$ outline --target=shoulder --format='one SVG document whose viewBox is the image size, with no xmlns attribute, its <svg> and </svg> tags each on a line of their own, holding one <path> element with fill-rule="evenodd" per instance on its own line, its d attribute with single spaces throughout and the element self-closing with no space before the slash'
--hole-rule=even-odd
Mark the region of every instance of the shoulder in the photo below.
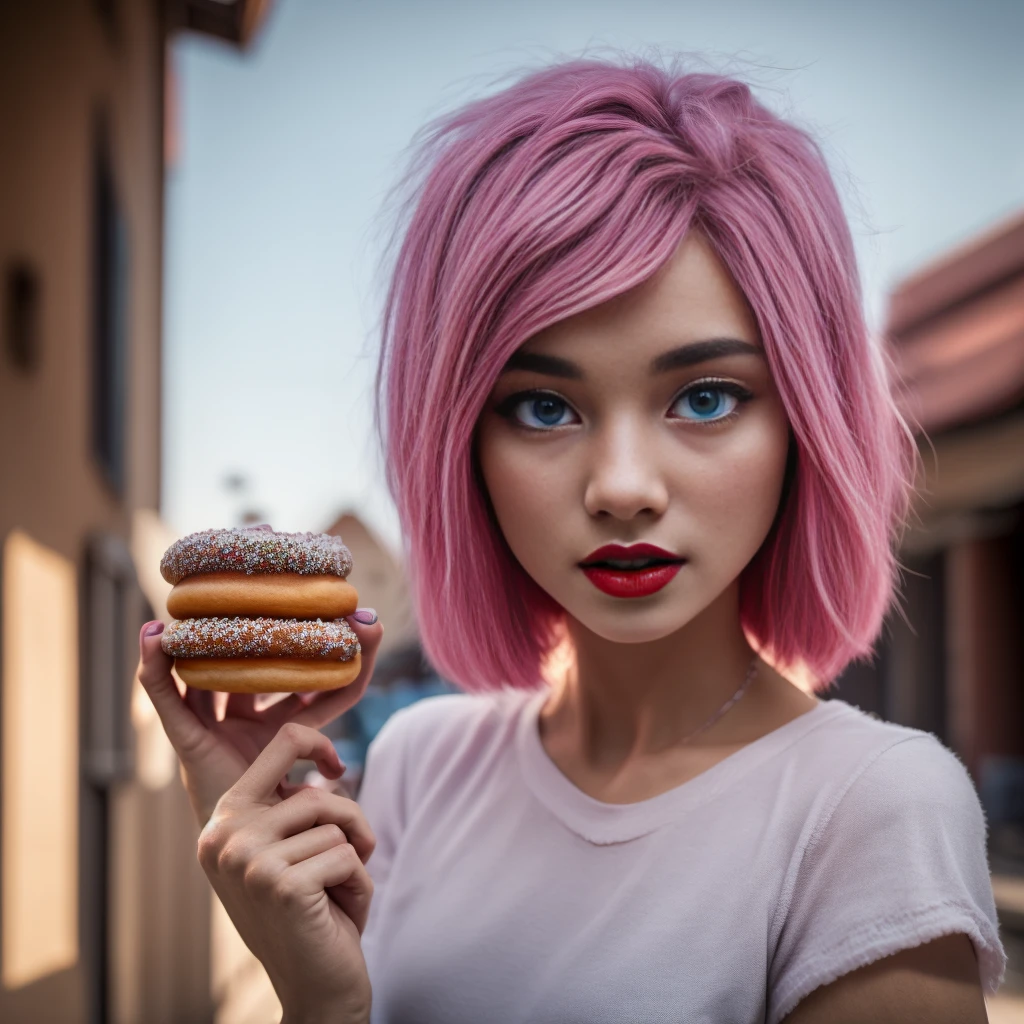
<svg viewBox="0 0 1024 1024">
<path fill-rule="evenodd" d="M 972 780 L 961 760 L 932 733 L 886 721 L 844 701 L 832 699 L 823 710 L 820 724 L 803 735 L 792 751 L 792 762 L 804 775 L 815 779 L 814 791 L 817 798 L 828 794 L 824 805 L 816 800 L 819 828 L 841 804 L 855 801 L 858 793 L 872 791 L 883 804 L 919 798 L 928 803 L 950 799 L 976 798 Z"/>
<path fill-rule="evenodd" d="M 815 763 L 821 767 L 810 788 L 821 792 L 790 863 L 773 928 L 771 979 L 774 1024 L 811 991 L 874 961 L 956 932 L 971 937 L 986 992 L 995 992 L 1005 967 L 987 862 L 985 817 L 974 783 L 960 758 L 933 734 L 878 721 L 860 712 L 842 714 L 816 737 Z M 804 778 L 814 765 L 800 764 Z M 821 742 L 831 734 L 832 745 Z"/>
<path fill-rule="evenodd" d="M 840 716 L 817 740 L 820 754 L 836 762 L 837 770 L 830 805 L 818 820 L 811 846 L 840 821 L 886 823 L 906 829 L 913 821 L 927 820 L 961 824 L 985 838 L 986 825 L 975 785 L 962 760 L 932 733 L 887 722 L 852 707 L 851 712 Z"/>
</svg>

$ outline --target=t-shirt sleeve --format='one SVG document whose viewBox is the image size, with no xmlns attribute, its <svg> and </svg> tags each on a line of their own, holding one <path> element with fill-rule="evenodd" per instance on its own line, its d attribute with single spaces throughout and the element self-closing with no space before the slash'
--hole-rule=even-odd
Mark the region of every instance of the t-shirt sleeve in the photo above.
<svg viewBox="0 0 1024 1024">
<path fill-rule="evenodd" d="M 903 738 L 873 757 L 855 775 L 812 832 L 780 904 L 781 924 L 770 961 L 767 1024 L 779 1024 L 809 992 L 873 961 L 953 933 L 966 933 L 974 944 L 985 994 L 994 994 L 1002 980 L 1007 960 L 1000 939 L 987 857 L 985 816 L 972 780 L 959 758 L 930 733 Z"/>
</svg>

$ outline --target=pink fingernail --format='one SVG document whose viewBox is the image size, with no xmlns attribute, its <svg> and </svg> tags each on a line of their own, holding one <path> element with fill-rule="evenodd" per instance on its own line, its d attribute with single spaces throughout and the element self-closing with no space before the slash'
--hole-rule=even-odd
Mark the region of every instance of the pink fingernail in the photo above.
<svg viewBox="0 0 1024 1024">
<path fill-rule="evenodd" d="M 144 636 L 154 636 L 161 633 L 164 629 L 164 623 L 158 620 L 148 624 L 145 628 Z"/>
<path fill-rule="evenodd" d="M 372 625 L 376 623 L 378 618 L 376 611 L 372 608 L 362 608 L 357 610 L 353 613 L 352 617 L 362 624 L 367 625 Z"/>
</svg>

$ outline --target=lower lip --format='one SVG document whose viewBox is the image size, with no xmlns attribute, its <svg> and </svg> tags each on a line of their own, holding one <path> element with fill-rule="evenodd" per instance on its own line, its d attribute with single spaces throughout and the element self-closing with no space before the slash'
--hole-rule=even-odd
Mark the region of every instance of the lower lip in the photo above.
<svg viewBox="0 0 1024 1024">
<path fill-rule="evenodd" d="M 672 563 L 641 570 L 620 570 L 596 566 L 584 567 L 583 571 L 592 584 L 608 595 L 621 598 L 636 598 L 649 596 L 659 591 L 671 581 L 682 567 L 682 563 Z"/>
</svg>

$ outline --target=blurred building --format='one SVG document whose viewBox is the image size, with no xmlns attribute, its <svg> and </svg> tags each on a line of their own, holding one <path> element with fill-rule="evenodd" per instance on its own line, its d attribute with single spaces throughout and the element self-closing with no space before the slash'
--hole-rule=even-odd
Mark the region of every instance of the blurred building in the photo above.
<svg viewBox="0 0 1024 1024">
<path fill-rule="evenodd" d="M 902 549 L 906 619 L 890 618 L 875 667 L 854 669 L 841 681 L 839 694 L 891 720 L 931 731 L 961 756 L 979 788 L 997 850 L 1024 852 L 1024 577 L 1024 213 L 947 254 L 901 283 L 890 298 L 887 329 L 903 380 L 902 402 L 917 426 L 924 468 L 912 524 Z"/>
<path fill-rule="evenodd" d="M 375 663 L 373 678 L 360 702 L 323 731 L 332 738 L 347 769 L 343 787 L 350 796 L 357 796 L 368 745 L 394 711 L 427 697 L 461 690 L 440 677 L 425 658 L 420 643 L 405 570 L 388 549 L 357 516 L 346 512 L 326 532 L 340 536 L 352 552 L 353 568 L 348 580 L 358 589 L 360 607 L 374 607 L 385 630 Z"/>
<path fill-rule="evenodd" d="M 63 0 L 59 4 L 0 3 L 0 119 L 4 133 L 0 174 L 0 766 L 0 1021 L 72 1024 L 213 1021 L 215 1006 L 209 888 L 195 861 L 195 826 L 155 715 L 134 682 L 138 630 L 145 619 L 164 613 L 144 591 L 168 534 L 160 522 L 161 302 L 167 41 L 175 31 L 191 28 L 243 46 L 258 26 L 266 3 L 205 0 Z"/>
<path fill-rule="evenodd" d="M 358 592 L 360 607 L 374 607 L 384 627 L 384 633 L 378 654 L 378 658 L 386 658 L 390 652 L 416 641 L 417 631 L 409 590 L 404 570 L 384 543 L 354 514 L 346 512 L 323 532 L 341 537 L 352 554 L 352 570 L 348 579 Z"/>
</svg>

